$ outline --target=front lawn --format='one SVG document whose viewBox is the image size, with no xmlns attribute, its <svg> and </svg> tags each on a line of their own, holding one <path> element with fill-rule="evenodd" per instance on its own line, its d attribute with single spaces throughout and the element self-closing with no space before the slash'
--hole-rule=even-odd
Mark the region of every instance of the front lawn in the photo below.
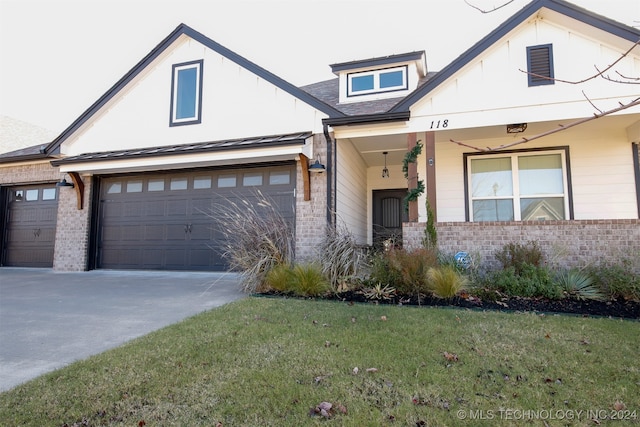
<svg viewBox="0 0 640 427">
<path fill-rule="evenodd" d="M 306 425 L 372 426 L 585 425 L 640 425 L 640 323 L 636 321 L 529 313 L 487 312 L 457 309 L 343 303 L 328 301 L 250 297 L 191 318 L 114 349 L 39 378 L 0 395 L 0 426 L 126 425 L 131 426 L 299 426 Z"/>
</svg>

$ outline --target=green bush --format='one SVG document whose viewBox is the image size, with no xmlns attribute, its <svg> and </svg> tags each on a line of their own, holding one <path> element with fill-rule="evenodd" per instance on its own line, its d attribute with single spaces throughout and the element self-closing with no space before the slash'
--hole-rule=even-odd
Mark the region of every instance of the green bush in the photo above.
<svg viewBox="0 0 640 427">
<path fill-rule="evenodd" d="M 618 299 L 620 298 L 629 300 L 640 301 L 640 276 L 634 273 L 631 260 L 623 260 L 618 264 L 604 264 L 588 267 L 587 270 L 593 279 L 596 286 L 610 299 Z"/>
<path fill-rule="evenodd" d="M 323 274 L 320 266 L 313 263 L 308 263 L 306 264 L 297 264 L 292 270 L 292 280 L 290 286 L 290 290 L 297 295 L 304 296 L 319 296 L 329 291 L 331 289 L 328 281 Z"/>
<path fill-rule="evenodd" d="M 515 269 L 516 275 L 522 275 L 523 270 L 528 268 L 530 266 L 540 267 L 543 263 L 543 254 L 537 242 L 533 241 L 530 241 L 526 244 L 514 243 L 510 243 L 504 246 L 502 249 L 495 252 L 496 257 L 504 269 L 511 267 Z"/>
<path fill-rule="evenodd" d="M 545 267 L 541 267 L 528 264 L 521 264 L 519 274 L 514 266 L 510 266 L 501 270 L 490 273 L 487 280 L 487 287 L 498 290 L 510 296 L 533 297 L 543 297 L 553 299 L 559 299 L 563 296 L 561 287 L 551 277 L 549 270 Z"/>
<path fill-rule="evenodd" d="M 292 269 L 288 266 L 283 264 L 279 264 L 271 268 L 268 272 L 265 277 L 265 285 L 263 288 L 275 290 L 281 292 L 292 292 L 291 285 L 293 281 L 293 274 Z"/>
<path fill-rule="evenodd" d="M 429 286 L 435 296 L 442 298 L 452 298 L 465 288 L 467 281 L 465 277 L 452 265 L 446 265 L 444 266 L 431 268 L 428 270 Z"/>
<path fill-rule="evenodd" d="M 422 248 L 410 251 L 402 249 L 388 251 L 384 255 L 388 262 L 387 267 L 390 271 L 387 274 L 395 278 L 396 282 L 387 282 L 395 286 L 398 293 L 408 295 L 417 295 L 429 292 L 427 272 L 430 268 L 438 265 L 437 252 L 433 249 Z M 386 283 L 380 280 L 376 280 L 381 283 Z"/>
</svg>

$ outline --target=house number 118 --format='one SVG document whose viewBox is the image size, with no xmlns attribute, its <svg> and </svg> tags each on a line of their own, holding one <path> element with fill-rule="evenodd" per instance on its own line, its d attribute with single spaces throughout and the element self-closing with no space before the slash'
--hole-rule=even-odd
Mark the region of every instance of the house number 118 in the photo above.
<svg viewBox="0 0 640 427">
<path fill-rule="evenodd" d="M 448 126 L 448 119 L 444 119 L 444 120 L 431 121 L 431 124 L 430 129 L 447 128 Z"/>
</svg>

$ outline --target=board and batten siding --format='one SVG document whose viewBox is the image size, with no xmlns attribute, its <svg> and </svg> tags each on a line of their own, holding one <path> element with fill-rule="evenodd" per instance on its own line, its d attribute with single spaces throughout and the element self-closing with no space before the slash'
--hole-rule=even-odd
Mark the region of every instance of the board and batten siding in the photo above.
<svg viewBox="0 0 640 427">
<path fill-rule="evenodd" d="M 367 171 L 363 159 L 348 140 L 340 140 L 336 145 L 337 149 L 336 206 L 336 221 L 338 226 L 346 226 L 359 244 L 365 244 L 367 240 L 367 215 L 369 210 L 367 204 Z"/>
</svg>

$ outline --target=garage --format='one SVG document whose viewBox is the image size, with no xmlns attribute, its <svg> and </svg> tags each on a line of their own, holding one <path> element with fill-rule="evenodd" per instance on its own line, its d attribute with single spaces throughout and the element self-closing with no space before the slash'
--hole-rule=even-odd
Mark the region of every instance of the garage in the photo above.
<svg viewBox="0 0 640 427">
<path fill-rule="evenodd" d="M 53 267 L 58 201 L 58 190 L 54 183 L 39 185 L 17 186 L 5 189 L 4 195 L 8 207 L 4 223 L 2 265 L 16 267 L 40 267 L 49 268 Z"/>
<path fill-rule="evenodd" d="M 222 255 L 223 241 L 215 220 L 215 210 L 239 200 L 258 201 L 258 191 L 275 203 L 282 215 L 293 223 L 295 216 L 295 163 L 287 163 L 264 167 L 247 167 L 240 169 L 218 169 L 163 173 L 149 173 L 99 178 L 100 200 L 98 206 L 98 216 L 96 259 L 96 267 L 106 269 L 142 269 L 224 271 L 228 266 Z"/>
</svg>

